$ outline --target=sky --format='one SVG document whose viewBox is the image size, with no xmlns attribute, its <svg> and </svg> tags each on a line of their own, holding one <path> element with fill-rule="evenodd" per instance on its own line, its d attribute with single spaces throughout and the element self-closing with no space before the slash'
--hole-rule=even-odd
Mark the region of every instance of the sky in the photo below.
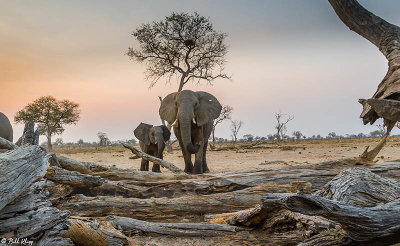
<svg viewBox="0 0 400 246">
<path fill-rule="evenodd" d="M 217 80 L 211 85 L 188 84 L 185 89 L 208 91 L 222 103 L 234 107 L 232 119 L 244 121 L 238 136 L 249 134 L 257 136 L 266 136 L 274 133 L 274 112 L 280 112 L 293 115 L 295 119 L 288 124 L 288 135 L 297 130 L 308 136 L 320 134 L 325 137 L 330 131 L 343 135 L 377 130 L 377 126 L 364 126 L 359 116 L 362 108 L 357 99 L 371 97 L 387 71 L 387 61 L 377 48 L 360 36 L 350 30 L 340 21 L 327 1 L 318 0 L 253 0 L 249 1 L 229 0 L 192 0 L 108 1 L 104 0 L 22 1 L 2 1 L 0 13 L 0 110 L 13 121 L 16 112 L 39 97 L 51 95 L 59 99 L 68 99 L 80 104 L 81 118 L 77 124 L 68 126 L 61 136 L 65 142 L 75 142 L 79 140 L 97 141 L 97 132 L 106 132 L 111 140 L 133 139 L 133 131 L 139 123 L 161 124 L 158 113 L 159 101 L 158 96 L 164 96 L 177 90 L 178 82 L 167 84 L 162 80 L 151 89 L 144 75 L 145 65 L 133 62 L 125 54 L 129 46 L 135 48 L 139 46 L 130 33 L 142 24 L 162 19 L 174 12 L 194 12 L 209 17 L 215 29 L 228 34 L 226 42 L 229 48 L 225 71 L 232 76 L 232 80 Z M 395 0 L 360 0 L 362 5 L 377 15 L 394 24 L 400 25 L 399 2 Z M 217 127 L 215 136 L 230 138 L 230 122 L 226 121 Z M 13 122 L 15 139 L 22 134 L 23 126 Z"/>
</svg>

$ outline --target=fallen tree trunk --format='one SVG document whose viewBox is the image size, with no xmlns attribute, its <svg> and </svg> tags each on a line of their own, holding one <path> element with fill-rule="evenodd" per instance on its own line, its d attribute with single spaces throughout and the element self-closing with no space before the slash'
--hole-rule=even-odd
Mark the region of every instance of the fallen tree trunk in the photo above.
<svg viewBox="0 0 400 246">
<path fill-rule="evenodd" d="M 142 220 L 157 221 L 179 221 L 185 218 L 195 221 L 203 221 L 203 214 L 212 213 L 231 212 L 252 207 L 259 203 L 262 195 L 267 192 L 297 192 L 299 189 L 299 184 L 294 185 L 264 185 L 231 192 L 210 195 L 190 196 L 170 199 L 166 198 L 141 199 L 135 198 L 103 197 L 88 197 L 80 195 L 73 196 L 60 203 L 57 207 L 61 209 L 66 209 L 70 210 L 72 215 L 85 217 L 113 215 L 133 218 Z M 306 189 L 307 184 L 303 184 L 302 188 Z"/>
<path fill-rule="evenodd" d="M 89 174 L 95 176 L 100 176 L 100 177 L 115 181 L 126 180 L 146 181 L 169 180 L 177 180 L 186 179 L 192 177 L 185 173 L 181 175 L 180 174 L 158 173 L 154 172 L 140 171 L 128 169 L 123 169 L 96 163 L 86 162 L 81 162 L 62 156 L 58 156 L 57 158 L 62 168 L 71 171 L 75 171 L 79 172 L 83 174 Z"/>
<path fill-rule="evenodd" d="M 346 233 L 339 238 L 343 241 L 346 237 L 356 242 L 365 242 L 379 238 L 391 237 L 395 235 L 400 235 L 400 184 L 391 180 L 383 178 L 373 173 L 366 169 L 347 169 L 326 185 L 320 192 L 315 195 L 311 195 L 303 193 L 297 194 L 265 194 L 262 199 L 263 207 L 274 208 L 282 208 L 308 215 L 321 216 L 333 221 L 340 223 L 342 228 Z M 400 241 L 400 237 L 393 237 L 396 241 Z M 326 236 L 330 236 L 329 232 Z"/>
<path fill-rule="evenodd" d="M 134 154 L 144 159 L 154 163 L 154 164 L 158 164 L 165 168 L 166 168 L 175 173 L 182 175 L 189 175 L 187 174 L 177 167 L 172 163 L 155 157 L 147 154 L 135 148 L 131 145 L 130 145 L 123 143 L 121 144 L 126 148 L 130 149 L 132 152 Z"/>
<path fill-rule="evenodd" d="M 73 187 L 86 188 L 90 188 L 100 186 L 107 181 L 102 178 L 98 176 L 94 176 L 86 174 L 82 174 L 78 172 L 65 170 L 56 166 L 51 166 L 53 167 L 49 167 L 45 176 L 48 179 L 56 183 L 64 184 L 69 185 Z"/>
<path fill-rule="evenodd" d="M 135 234 L 149 233 L 152 234 L 167 235 L 177 237 L 197 237 L 201 236 L 203 237 L 212 236 L 227 235 L 245 229 L 234 226 L 215 224 L 201 222 L 199 223 L 164 223 L 150 222 L 124 217 L 118 217 L 108 216 L 107 219 L 112 222 L 114 227 L 122 229 L 123 233 L 130 235 Z"/>
</svg>

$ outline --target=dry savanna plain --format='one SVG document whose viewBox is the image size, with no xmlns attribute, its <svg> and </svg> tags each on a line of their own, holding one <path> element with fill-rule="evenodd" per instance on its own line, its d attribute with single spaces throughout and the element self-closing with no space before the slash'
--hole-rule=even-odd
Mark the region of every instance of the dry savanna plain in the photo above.
<svg viewBox="0 0 400 246">
<path fill-rule="evenodd" d="M 220 149 L 226 149 L 219 151 L 212 151 L 208 150 L 207 157 L 207 161 L 211 172 L 216 173 L 255 169 L 276 168 L 297 165 L 307 165 L 325 161 L 349 157 L 357 157 L 364 151 L 367 146 L 373 147 L 379 142 L 379 138 L 363 138 L 361 139 L 333 139 L 311 140 L 288 141 L 274 142 L 259 142 L 217 143 L 216 147 Z M 139 170 L 141 159 L 130 159 L 133 155 L 131 151 L 121 146 L 91 147 L 59 147 L 54 149 L 56 153 L 79 161 L 90 162 L 94 162 L 124 168 Z M 379 162 L 391 161 L 400 159 L 400 137 L 390 137 L 388 141 L 375 160 Z M 165 152 L 164 156 L 164 160 L 171 162 L 183 170 L 184 168 L 184 163 L 181 151 L 175 143 L 172 153 Z M 162 172 L 170 172 L 170 171 L 162 167 Z"/>
</svg>

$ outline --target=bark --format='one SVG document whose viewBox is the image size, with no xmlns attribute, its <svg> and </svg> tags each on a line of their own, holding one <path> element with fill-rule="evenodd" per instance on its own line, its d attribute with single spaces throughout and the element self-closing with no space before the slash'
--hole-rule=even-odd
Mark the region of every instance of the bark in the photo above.
<svg viewBox="0 0 400 246">
<path fill-rule="evenodd" d="M 157 221 L 180 221 L 185 218 L 194 221 L 202 221 L 203 214 L 211 213 L 232 212 L 252 207 L 260 203 L 261 195 L 267 192 L 296 192 L 300 189 L 296 186 L 284 185 L 264 185 L 231 192 L 207 195 L 191 196 L 170 199 L 166 198 L 153 198 L 149 199 L 127 198 L 122 199 L 117 197 L 86 197 L 82 195 L 77 195 L 67 199 L 59 204 L 57 208 L 70 210 L 72 215 L 88 217 L 112 215 L 128 217 L 142 220 Z"/>
<path fill-rule="evenodd" d="M 60 168 L 56 166 L 53 166 L 48 169 L 46 174 L 45 177 L 50 180 L 56 183 L 69 185 L 74 187 L 83 188 L 90 188 L 100 186 L 106 182 L 108 181 L 98 176 L 94 176 L 86 174 L 82 174 L 78 172 L 74 171 L 70 171 Z"/>
<path fill-rule="evenodd" d="M 342 22 L 352 30 L 367 39 L 377 47 L 387 59 L 389 67 L 387 73 L 378 87 L 372 99 L 386 100 L 388 99 L 399 100 L 400 98 L 400 42 L 400 28 L 386 21 L 370 12 L 364 8 L 355 0 L 328 0 Z M 364 124 L 370 123 L 373 124 L 376 120 L 381 117 L 389 121 L 400 121 L 399 117 L 391 112 L 395 111 L 391 107 L 387 108 L 377 104 L 375 100 L 360 100 L 363 106 L 363 111 L 361 114 Z"/>
<path fill-rule="evenodd" d="M 0 211 L 9 203 L 16 199 L 26 189 L 33 183 L 44 176 L 49 165 L 48 160 L 50 155 L 44 151 L 38 146 L 33 145 L 31 146 L 24 146 L 14 150 L 1 154 L 0 155 L 0 207 Z"/>
</svg>

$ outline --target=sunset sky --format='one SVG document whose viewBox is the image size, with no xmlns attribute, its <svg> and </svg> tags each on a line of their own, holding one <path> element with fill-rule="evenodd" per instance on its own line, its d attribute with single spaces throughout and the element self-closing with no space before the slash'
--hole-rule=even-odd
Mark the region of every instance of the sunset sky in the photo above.
<svg viewBox="0 0 400 246">
<path fill-rule="evenodd" d="M 0 13 L 0 109 L 13 121 L 16 112 L 40 96 L 51 95 L 59 99 L 68 99 L 80 104 L 81 118 L 77 125 L 69 126 L 61 136 L 65 142 L 81 140 L 96 141 L 98 131 L 106 132 L 111 140 L 129 139 L 133 137 L 133 129 L 141 122 L 161 124 L 158 114 L 159 101 L 158 96 L 164 96 L 177 90 L 178 83 L 165 84 L 162 80 L 152 89 L 144 78 L 145 66 L 131 61 L 125 54 L 129 47 L 138 47 L 130 33 L 141 24 L 162 19 L 173 12 L 197 12 L 210 18 L 216 30 L 229 34 L 226 41 L 229 47 L 227 58 L 226 72 L 232 75 L 232 80 L 218 80 L 212 85 L 187 85 L 185 89 L 208 91 L 217 97 L 221 103 L 230 105 L 234 108 L 233 119 L 243 120 L 243 128 L 238 135 L 251 134 L 261 136 L 274 133 L 274 113 L 279 111 L 295 116 L 294 120 L 288 124 L 288 135 L 297 130 L 308 136 L 319 134 L 326 136 L 330 131 L 343 135 L 377 130 L 376 126 L 364 126 L 359 116 L 362 108 L 357 99 L 371 97 L 387 71 L 387 61 L 376 47 L 360 36 L 351 31 L 340 21 L 327 1 L 305 0 L 255 0 L 249 1 L 227 0 L 213 1 L 209 0 L 109 1 L 90 0 L 48 1 L 2 1 Z M 361 0 L 362 5 L 379 16 L 394 24 L 400 25 L 399 0 Z M 218 137 L 230 138 L 229 121 L 217 127 L 216 133 Z M 14 124 L 15 140 L 22 134 L 22 125 Z M 393 134 L 400 133 L 397 128 Z"/>
</svg>

